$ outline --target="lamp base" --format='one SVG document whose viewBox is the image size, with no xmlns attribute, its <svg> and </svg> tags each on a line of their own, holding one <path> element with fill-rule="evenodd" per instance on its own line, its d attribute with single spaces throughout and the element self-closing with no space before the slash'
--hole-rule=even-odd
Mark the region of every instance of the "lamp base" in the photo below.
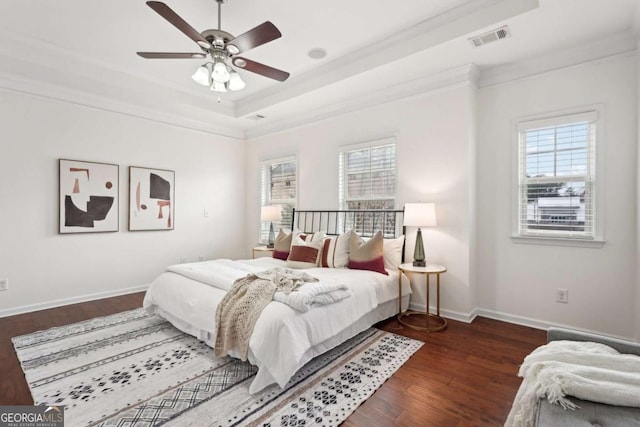
<svg viewBox="0 0 640 427">
<path fill-rule="evenodd" d="M 414 254 L 414 258 L 413 265 L 415 267 L 426 267 L 426 263 L 423 243 L 422 234 L 420 228 L 418 228 L 416 239 Z"/>
<path fill-rule="evenodd" d="M 268 241 L 267 248 L 274 248 L 275 237 L 273 225 L 273 222 L 270 223 L 270 228 L 268 237 Z"/>
</svg>

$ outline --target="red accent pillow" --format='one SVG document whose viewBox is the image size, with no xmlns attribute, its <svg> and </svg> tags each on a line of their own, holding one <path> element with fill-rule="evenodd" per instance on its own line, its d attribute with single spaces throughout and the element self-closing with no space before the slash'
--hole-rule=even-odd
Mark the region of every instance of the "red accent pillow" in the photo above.
<svg viewBox="0 0 640 427">
<path fill-rule="evenodd" d="M 380 257 L 375 259 L 367 261 L 356 261 L 349 259 L 348 269 L 368 270 L 376 272 L 383 274 L 388 275 L 388 273 L 384 267 L 384 257 Z"/>
<path fill-rule="evenodd" d="M 278 259 L 280 259 L 286 261 L 289 255 L 289 252 L 285 252 L 276 250 L 274 250 L 272 254 L 272 257 Z"/>
<path fill-rule="evenodd" d="M 278 234 L 275 239 L 274 245 L 274 249 L 272 257 L 286 261 L 288 257 L 290 250 L 292 239 L 293 233 L 287 233 L 280 229 Z"/>
<path fill-rule="evenodd" d="M 372 238 L 365 242 L 353 231 L 349 243 L 349 262 L 348 267 L 352 269 L 371 270 L 382 274 L 389 275 L 384 267 L 383 246 L 383 238 L 382 234 L 379 230 Z"/>
</svg>

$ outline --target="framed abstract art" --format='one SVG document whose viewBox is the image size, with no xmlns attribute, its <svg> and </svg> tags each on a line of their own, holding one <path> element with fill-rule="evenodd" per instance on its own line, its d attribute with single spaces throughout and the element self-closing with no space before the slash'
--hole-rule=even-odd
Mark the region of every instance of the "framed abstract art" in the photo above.
<svg viewBox="0 0 640 427">
<path fill-rule="evenodd" d="M 131 166 L 129 170 L 129 231 L 156 230 L 174 230 L 175 194 L 175 172 L 170 170 L 155 169 Z"/>
<path fill-rule="evenodd" d="M 119 165 L 63 159 L 59 159 L 59 234 L 101 232 L 117 232 L 119 228 Z"/>
</svg>

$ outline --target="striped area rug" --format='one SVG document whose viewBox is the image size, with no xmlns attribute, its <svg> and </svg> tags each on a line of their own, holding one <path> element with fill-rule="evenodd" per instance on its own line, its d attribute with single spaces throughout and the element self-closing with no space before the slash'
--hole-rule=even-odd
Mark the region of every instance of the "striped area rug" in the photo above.
<svg viewBox="0 0 640 427">
<path fill-rule="evenodd" d="M 408 359 L 424 343 L 412 339 L 374 329 L 370 329 L 309 362 L 282 388 L 274 385 L 252 396 L 247 390 L 257 371 L 251 364 L 228 357 L 216 358 L 210 348 L 200 341 L 183 333 L 161 318 L 147 314 L 142 308 L 113 315 L 13 338 L 14 346 L 36 405 L 64 405 L 66 426 L 205 426 L 335 426 L 344 420 Z"/>
</svg>

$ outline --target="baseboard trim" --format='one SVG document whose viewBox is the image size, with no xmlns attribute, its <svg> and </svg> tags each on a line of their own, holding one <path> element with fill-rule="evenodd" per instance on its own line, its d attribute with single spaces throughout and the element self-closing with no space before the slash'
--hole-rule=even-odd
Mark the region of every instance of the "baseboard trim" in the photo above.
<svg viewBox="0 0 640 427">
<path fill-rule="evenodd" d="M 474 320 L 477 315 L 477 308 L 468 313 L 466 313 L 440 308 L 440 315 L 445 318 L 463 322 L 470 323 Z M 410 310 L 423 311 L 424 313 L 426 305 L 424 304 L 417 304 L 412 302 L 408 305 Z M 430 313 L 436 313 L 436 307 L 430 305 Z"/>
<path fill-rule="evenodd" d="M 634 337 L 615 335 L 595 330 L 586 329 L 564 324 L 544 321 L 536 319 L 520 316 L 484 309 L 477 309 L 477 316 L 484 317 L 509 323 L 516 324 L 546 331 L 551 327 L 555 327 L 604 336 L 625 340 L 636 341 Z"/>
<path fill-rule="evenodd" d="M 102 299 L 112 297 L 124 295 L 144 291 L 146 291 L 149 285 L 143 285 L 134 287 L 110 291 L 96 293 L 79 296 L 40 303 L 27 305 L 18 307 L 0 310 L 0 318 L 43 310 L 53 308 L 74 304 Z"/>
<path fill-rule="evenodd" d="M 542 330 L 546 330 L 552 326 L 560 326 L 551 322 L 547 322 L 536 319 L 489 310 L 485 309 L 477 308 L 476 311 L 477 316 L 484 317 L 509 323 L 516 324 Z"/>
</svg>

